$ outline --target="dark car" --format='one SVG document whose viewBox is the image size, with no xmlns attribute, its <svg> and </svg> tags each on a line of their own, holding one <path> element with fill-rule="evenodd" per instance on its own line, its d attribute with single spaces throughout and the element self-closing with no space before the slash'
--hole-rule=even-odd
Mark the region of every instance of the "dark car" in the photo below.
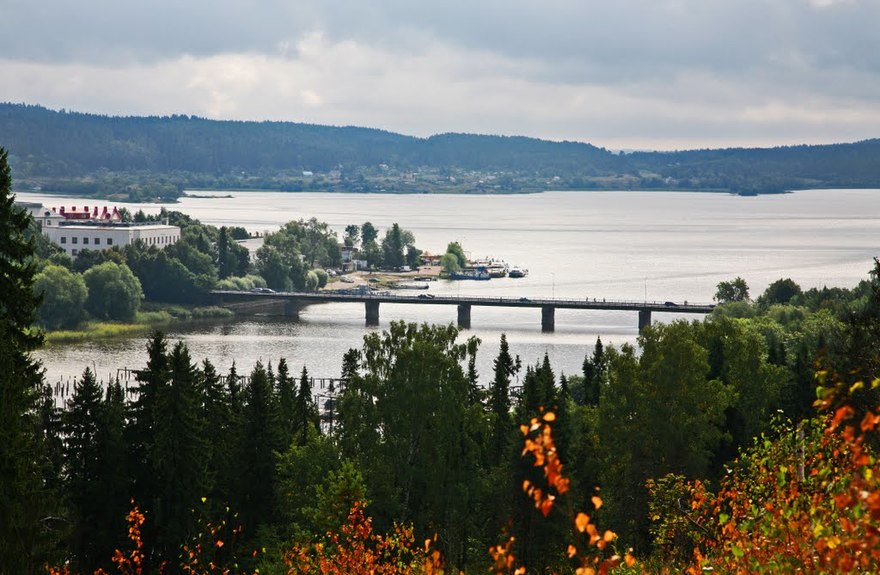
<svg viewBox="0 0 880 575">
<path fill-rule="evenodd" d="M 674 302 L 670 301 L 666 301 L 665 303 L 664 301 L 664 305 L 668 307 L 676 307 L 679 305 Z"/>
</svg>

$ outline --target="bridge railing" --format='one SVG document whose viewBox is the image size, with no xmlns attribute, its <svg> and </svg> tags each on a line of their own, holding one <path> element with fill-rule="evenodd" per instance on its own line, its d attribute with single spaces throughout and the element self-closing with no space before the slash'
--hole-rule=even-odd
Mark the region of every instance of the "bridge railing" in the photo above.
<svg viewBox="0 0 880 575">
<path fill-rule="evenodd" d="M 329 297 L 357 301 L 369 299 L 391 299 L 403 302 L 418 301 L 427 303 L 426 299 L 440 300 L 436 303 L 452 302 L 472 303 L 476 302 L 495 303 L 510 303 L 517 304 L 524 303 L 548 305 L 568 305 L 587 304 L 611 306 L 651 307 L 667 309 L 672 312 L 675 308 L 712 308 L 715 304 L 690 302 L 671 302 L 656 300 L 624 300 L 593 297 L 577 298 L 557 298 L 518 296 L 494 296 L 439 294 L 430 294 L 431 298 L 425 298 L 423 294 L 399 294 L 390 292 L 336 293 L 332 291 L 316 292 L 283 292 L 261 293 L 225 290 L 216 290 L 211 292 L 220 295 L 258 296 L 266 298 L 279 297 L 283 298 L 300 297 L 307 299 L 321 299 Z"/>
</svg>

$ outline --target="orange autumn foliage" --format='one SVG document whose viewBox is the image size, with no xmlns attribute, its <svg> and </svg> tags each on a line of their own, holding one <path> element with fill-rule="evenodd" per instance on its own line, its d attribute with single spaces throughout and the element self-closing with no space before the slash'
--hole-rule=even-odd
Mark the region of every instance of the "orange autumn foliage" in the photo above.
<svg viewBox="0 0 880 575">
<path fill-rule="evenodd" d="M 414 575 L 418 573 L 429 575 L 444 575 L 443 559 L 439 551 L 434 548 L 435 541 L 429 539 L 425 542 L 424 551 L 419 550 L 415 542 L 412 528 L 396 525 L 392 534 L 384 535 L 374 533 L 371 519 L 365 515 L 363 502 L 355 502 L 349 514 L 348 521 L 338 532 L 327 533 L 324 541 L 295 546 L 284 555 L 289 575 L 309 574 L 322 575 Z"/>
<path fill-rule="evenodd" d="M 532 418 L 528 425 L 521 425 L 520 430 L 524 437 L 523 457 L 529 454 L 534 458 L 534 467 L 542 467 L 547 488 L 542 488 L 527 480 L 523 482 L 523 490 L 544 517 L 548 517 L 560 497 L 570 490 L 570 480 L 563 474 L 563 465 L 560 459 L 553 439 L 552 424 L 556 419 L 554 412 L 545 412 L 538 418 Z M 602 532 L 586 513 L 579 512 L 572 518 L 574 543 L 568 545 L 566 552 L 568 558 L 579 563 L 575 570 L 575 575 L 605 575 L 622 564 L 634 568 L 636 561 L 628 550 L 623 557 L 616 553 L 607 553 L 610 544 L 616 540 L 616 534 L 608 529 Z M 523 566 L 517 566 L 512 547 L 515 539 L 510 538 L 506 543 L 489 548 L 493 563 L 490 572 L 496 575 L 521 575 L 527 572 Z M 602 499 L 594 495 L 591 500 L 596 511 L 602 506 Z"/>
<path fill-rule="evenodd" d="M 827 414 L 814 420 L 812 428 L 790 430 L 774 441 L 766 440 L 741 456 L 734 473 L 723 482 L 717 495 L 713 495 L 700 483 L 691 484 L 693 516 L 713 535 L 703 539 L 687 572 L 695 575 L 709 569 L 716 573 L 841 573 L 879 573 L 880 567 L 880 462 L 874 449 L 880 435 L 880 408 L 864 409 L 862 416 L 850 402 L 851 392 L 867 387 L 860 383 L 847 387 L 834 377 L 832 384 L 825 388 L 816 406 Z M 879 378 L 870 385 L 871 390 L 880 391 Z M 820 372 L 820 381 L 827 375 Z"/>
</svg>

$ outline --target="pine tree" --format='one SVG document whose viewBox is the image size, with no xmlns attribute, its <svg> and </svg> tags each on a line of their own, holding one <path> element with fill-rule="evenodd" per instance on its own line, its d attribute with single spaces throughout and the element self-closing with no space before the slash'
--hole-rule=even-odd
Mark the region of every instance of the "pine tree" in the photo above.
<svg viewBox="0 0 880 575">
<path fill-rule="evenodd" d="M 29 354 L 42 343 L 42 334 L 31 329 L 39 302 L 33 290 L 35 267 L 32 257 L 34 243 L 27 235 L 31 217 L 13 206 L 12 182 L 5 149 L 0 148 L 0 295 L 0 420 L 0 573 L 28 574 L 42 572 L 44 563 L 52 559 L 52 517 L 58 506 L 44 480 L 41 462 L 44 450 L 38 419 L 39 393 L 42 383 L 39 364 Z"/>
</svg>

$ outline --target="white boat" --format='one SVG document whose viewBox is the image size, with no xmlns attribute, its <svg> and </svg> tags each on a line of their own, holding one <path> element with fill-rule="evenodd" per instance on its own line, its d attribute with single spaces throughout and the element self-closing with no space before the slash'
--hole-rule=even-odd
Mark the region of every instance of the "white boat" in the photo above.
<svg viewBox="0 0 880 575">
<path fill-rule="evenodd" d="M 528 270 L 523 268 L 514 267 L 509 270 L 508 275 L 511 278 L 520 278 L 528 276 Z"/>
</svg>

